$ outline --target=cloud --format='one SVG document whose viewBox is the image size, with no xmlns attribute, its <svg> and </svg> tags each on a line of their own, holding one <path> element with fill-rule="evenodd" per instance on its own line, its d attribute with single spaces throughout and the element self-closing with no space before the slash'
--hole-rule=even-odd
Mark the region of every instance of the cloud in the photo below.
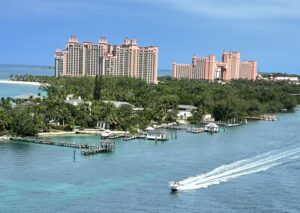
<svg viewBox="0 0 300 213">
<path fill-rule="evenodd" d="M 300 0 L 183 0 L 143 0 L 146 2 L 160 5 L 166 8 L 170 8 L 195 15 L 206 16 L 218 18 L 245 19 L 283 19 L 281 18 L 291 19 L 300 18 L 299 8 L 300 8 Z"/>
<path fill-rule="evenodd" d="M 205 17 L 233 19 L 256 20 L 267 19 L 265 20 L 276 19 L 299 19 L 300 15 L 299 11 L 300 5 L 300 0 L 23 0 L 21 5 L 18 0 L 11 0 L 2 3 L 2 12 L 0 16 L 13 18 L 20 17 L 48 16 L 53 17 L 77 17 L 81 15 L 94 15 L 99 16 L 106 15 L 108 16 L 112 14 L 119 15 L 123 14 L 128 16 L 137 15 L 149 15 L 149 12 L 157 10 L 163 10 L 169 12 L 175 15 L 173 11 L 199 16 Z"/>
<path fill-rule="evenodd" d="M 21 5 L 19 0 L 10 0 L 2 4 L 3 11 L 0 13 L 0 17 L 11 18 L 22 18 L 43 17 L 66 18 L 79 17 L 83 15 L 89 16 L 94 15 L 108 15 L 115 11 L 119 11 L 127 6 L 130 1 L 110 0 L 23 0 Z"/>
</svg>

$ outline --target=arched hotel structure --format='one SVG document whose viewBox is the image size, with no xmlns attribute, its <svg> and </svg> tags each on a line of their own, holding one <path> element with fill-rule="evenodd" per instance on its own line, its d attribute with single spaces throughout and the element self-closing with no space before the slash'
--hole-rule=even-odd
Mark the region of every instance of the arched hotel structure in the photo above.
<svg viewBox="0 0 300 213">
<path fill-rule="evenodd" d="M 192 64 L 177 64 L 175 61 L 172 66 L 172 77 L 175 79 L 205 80 L 211 81 L 220 80 L 225 81 L 229 81 L 233 79 L 243 79 L 256 80 L 257 61 L 247 61 L 241 62 L 239 52 L 222 52 L 222 61 L 220 62 L 216 61 L 216 56 L 212 55 L 205 57 L 200 57 L 192 56 Z"/>
</svg>

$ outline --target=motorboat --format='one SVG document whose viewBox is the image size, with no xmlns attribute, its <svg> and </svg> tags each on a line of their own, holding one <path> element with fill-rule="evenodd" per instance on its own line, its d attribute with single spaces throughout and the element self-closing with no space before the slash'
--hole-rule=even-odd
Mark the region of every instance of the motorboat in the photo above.
<svg viewBox="0 0 300 213">
<path fill-rule="evenodd" d="M 168 138 L 165 134 L 157 132 L 147 132 L 146 137 L 147 140 L 163 141 L 167 141 L 168 139 Z"/>
<path fill-rule="evenodd" d="M 106 130 L 101 134 L 101 138 L 104 139 L 105 139 L 112 135 L 112 132 L 110 130 Z"/>
<path fill-rule="evenodd" d="M 203 128 L 187 128 L 187 132 L 196 133 L 201 133 L 205 131 L 205 129 Z"/>
<path fill-rule="evenodd" d="M 183 184 L 177 181 L 171 181 L 170 183 L 169 181 L 169 186 L 172 192 L 178 191 L 180 186 L 183 186 Z"/>
<path fill-rule="evenodd" d="M 206 132 L 215 133 L 219 132 L 219 126 L 217 124 L 213 123 L 210 123 L 205 126 L 205 130 Z"/>
</svg>

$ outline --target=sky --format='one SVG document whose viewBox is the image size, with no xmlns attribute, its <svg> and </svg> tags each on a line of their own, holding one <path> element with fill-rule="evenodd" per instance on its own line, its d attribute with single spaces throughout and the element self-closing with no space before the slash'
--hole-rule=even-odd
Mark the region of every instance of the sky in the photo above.
<svg viewBox="0 0 300 213">
<path fill-rule="evenodd" d="M 122 44 L 124 37 L 135 37 L 140 46 L 159 46 L 159 69 L 171 69 L 172 62 L 191 64 L 191 59 L 194 53 L 198 56 L 215 55 L 220 61 L 222 51 L 240 51 L 242 60 L 257 60 L 259 72 L 283 72 L 300 74 L 299 52 L 300 48 L 300 0 L 294 0 L 147 0 L 12 0 L 0 0 L 0 64 L 20 64 L 53 66 L 55 48 L 64 49 L 70 35 L 75 35 L 80 42 L 87 41 L 97 43 L 100 36 L 105 36 L 110 44 Z"/>
</svg>

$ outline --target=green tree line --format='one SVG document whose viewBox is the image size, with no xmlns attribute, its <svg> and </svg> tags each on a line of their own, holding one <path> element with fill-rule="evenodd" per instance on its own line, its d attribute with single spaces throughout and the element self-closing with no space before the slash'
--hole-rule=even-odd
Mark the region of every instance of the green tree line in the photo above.
<svg viewBox="0 0 300 213">
<path fill-rule="evenodd" d="M 177 105 L 182 104 L 194 105 L 198 108 L 190 119 L 190 123 L 200 123 L 204 114 L 212 114 L 216 120 L 225 121 L 232 119 L 241 120 L 248 116 L 257 116 L 262 114 L 279 112 L 283 109 L 292 110 L 300 101 L 299 97 L 291 94 L 300 94 L 300 86 L 292 83 L 286 82 L 236 80 L 226 84 L 214 83 L 192 80 L 173 80 L 168 77 L 161 77 L 157 85 L 147 83 L 141 80 L 126 77 L 100 76 L 99 77 L 67 78 L 40 77 L 45 84 L 40 88 L 48 93 L 48 98 L 31 100 L 32 104 L 28 106 L 12 107 L 14 100 L 2 98 L 0 104 L 0 134 L 11 133 L 19 135 L 34 135 L 39 132 L 48 130 L 52 128 L 61 129 L 71 129 L 75 126 L 86 127 L 96 127 L 99 121 L 104 121 L 110 123 L 112 128 L 127 130 L 142 129 L 151 123 L 174 122 L 177 117 Z M 85 104 L 76 107 L 63 101 L 70 93 L 92 103 L 91 105 Z M 132 105 L 122 105 L 119 109 L 110 103 L 106 103 L 102 101 L 125 101 Z M 132 106 L 139 107 L 145 110 L 135 111 Z M 59 123 L 61 126 L 56 126 L 52 123 Z M 34 81 L 39 81 L 36 75 Z"/>
</svg>

